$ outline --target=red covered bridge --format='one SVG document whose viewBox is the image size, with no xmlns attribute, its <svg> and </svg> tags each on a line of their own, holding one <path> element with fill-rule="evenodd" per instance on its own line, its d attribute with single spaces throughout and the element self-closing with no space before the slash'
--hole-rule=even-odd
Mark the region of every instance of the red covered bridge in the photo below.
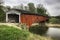
<svg viewBox="0 0 60 40">
<path fill-rule="evenodd" d="M 47 16 L 43 16 L 39 14 L 35 13 L 32 13 L 28 11 L 15 9 L 13 9 L 9 10 L 6 14 L 6 22 L 11 22 L 16 23 L 14 22 L 20 23 L 24 23 L 29 26 L 30 26 L 34 23 L 41 22 L 42 23 L 43 21 L 43 23 L 47 21 L 48 19 L 48 17 Z"/>
</svg>

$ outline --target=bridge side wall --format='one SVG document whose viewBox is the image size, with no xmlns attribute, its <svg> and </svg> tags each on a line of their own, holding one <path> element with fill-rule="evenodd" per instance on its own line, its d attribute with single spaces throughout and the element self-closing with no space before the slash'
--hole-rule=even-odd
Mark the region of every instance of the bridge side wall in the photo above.
<svg viewBox="0 0 60 40">
<path fill-rule="evenodd" d="M 21 17 L 21 23 L 25 23 L 26 25 L 30 26 L 34 23 L 45 21 L 46 21 L 46 17 L 42 16 L 32 15 L 22 14 Z"/>
</svg>

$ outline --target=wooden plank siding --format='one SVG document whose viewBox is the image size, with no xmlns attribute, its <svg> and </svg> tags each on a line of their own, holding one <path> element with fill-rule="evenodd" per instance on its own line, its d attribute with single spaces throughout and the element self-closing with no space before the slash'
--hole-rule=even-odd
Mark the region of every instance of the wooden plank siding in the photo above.
<svg viewBox="0 0 60 40">
<path fill-rule="evenodd" d="M 30 26 L 34 23 L 39 22 L 46 21 L 46 17 L 43 16 L 33 15 L 22 14 L 21 17 L 21 23 L 25 23 L 26 25 Z"/>
</svg>

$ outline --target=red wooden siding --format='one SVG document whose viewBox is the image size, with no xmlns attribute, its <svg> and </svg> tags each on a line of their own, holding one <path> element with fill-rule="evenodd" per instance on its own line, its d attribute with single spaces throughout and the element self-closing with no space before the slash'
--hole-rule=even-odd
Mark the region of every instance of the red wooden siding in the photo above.
<svg viewBox="0 0 60 40">
<path fill-rule="evenodd" d="M 25 23 L 26 25 L 30 26 L 34 23 L 44 21 L 46 21 L 46 17 L 43 16 L 31 15 L 22 14 L 21 17 L 21 23 Z"/>
</svg>

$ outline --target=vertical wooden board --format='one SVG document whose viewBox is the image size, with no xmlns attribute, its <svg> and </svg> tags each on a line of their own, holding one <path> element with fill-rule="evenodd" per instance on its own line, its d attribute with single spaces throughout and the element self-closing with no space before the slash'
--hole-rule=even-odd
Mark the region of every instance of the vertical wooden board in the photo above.
<svg viewBox="0 0 60 40">
<path fill-rule="evenodd" d="M 46 17 L 43 16 L 31 15 L 22 14 L 21 17 L 21 23 L 25 23 L 26 25 L 30 26 L 34 23 L 37 22 L 46 21 Z M 28 26 L 28 28 L 29 28 L 29 27 Z"/>
<path fill-rule="evenodd" d="M 38 20 L 41 21 L 43 21 L 44 17 L 43 19 L 43 16 L 38 16 Z"/>
<path fill-rule="evenodd" d="M 26 23 L 26 18 L 24 14 L 22 14 L 21 17 L 21 23 Z"/>
</svg>

